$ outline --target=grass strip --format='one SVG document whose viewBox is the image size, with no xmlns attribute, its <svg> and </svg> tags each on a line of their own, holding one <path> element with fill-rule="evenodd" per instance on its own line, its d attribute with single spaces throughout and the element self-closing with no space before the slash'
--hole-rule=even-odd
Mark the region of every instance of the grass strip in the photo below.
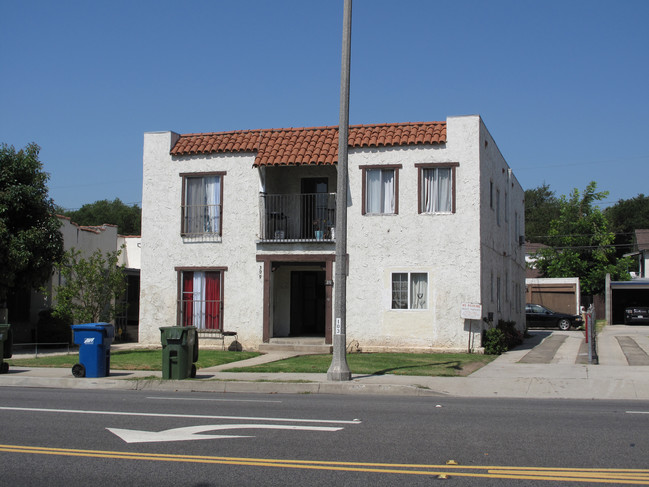
<svg viewBox="0 0 649 487">
<path fill-rule="evenodd" d="M 355 374 L 380 375 L 389 374 L 419 376 L 445 376 L 449 377 L 466 376 L 494 360 L 498 356 L 470 354 L 455 354 L 437 353 L 433 354 L 411 353 L 355 353 L 347 355 L 347 360 L 350 370 Z M 289 358 L 279 361 L 247 367 L 227 369 L 227 372 L 293 373 L 326 373 L 331 364 L 332 356 L 328 354 L 322 355 L 308 355 Z"/>
<path fill-rule="evenodd" d="M 162 349 L 154 349 L 150 350 L 110 351 L 110 370 L 145 370 L 158 371 L 162 370 Z M 254 352 L 241 352 L 210 350 L 200 350 L 197 363 L 197 369 L 211 367 L 256 357 L 261 354 Z M 58 367 L 63 368 L 70 367 L 79 362 L 78 353 L 63 355 L 40 356 L 36 358 L 17 358 L 6 360 L 11 365 L 22 367 Z"/>
<path fill-rule="evenodd" d="M 419 353 L 356 353 L 347 355 L 347 362 L 353 374 L 382 375 L 387 374 L 420 376 L 442 376 L 449 377 L 466 376 L 494 360 L 497 356 L 473 354 Z M 260 365 L 227 369 L 227 372 L 293 373 L 326 373 L 331 364 L 332 356 L 328 354 L 298 356 Z M 142 370 L 158 371 L 162 370 L 162 349 L 144 350 L 111 351 L 111 370 Z M 28 367 L 51 367 L 68 368 L 79 362 L 78 353 L 64 355 L 40 356 L 36 358 L 11 359 L 7 361 L 10 365 Z M 254 352 L 240 352 L 209 350 L 201 350 L 196 364 L 198 369 L 244 360 L 261 354 Z"/>
</svg>

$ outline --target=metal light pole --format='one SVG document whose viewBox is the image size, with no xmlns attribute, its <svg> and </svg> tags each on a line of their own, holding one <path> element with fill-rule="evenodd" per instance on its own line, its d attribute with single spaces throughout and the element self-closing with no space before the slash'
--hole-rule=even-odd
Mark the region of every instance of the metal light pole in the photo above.
<svg viewBox="0 0 649 487">
<path fill-rule="evenodd" d="M 351 372 L 346 360 L 346 281 L 348 265 L 347 260 L 347 204 L 348 182 L 348 148 L 349 114 L 350 63 L 351 51 L 351 24 L 352 0 L 344 0 L 343 35 L 341 77 L 338 154 L 337 177 L 337 196 L 335 233 L 336 237 L 335 250 L 336 261 L 335 266 L 334 295 L 335 302 L 334 317 L 333 351 L 332 362 L 327 373 L 328 380 L 337 381 L 351 380 Z"/>
</svg>

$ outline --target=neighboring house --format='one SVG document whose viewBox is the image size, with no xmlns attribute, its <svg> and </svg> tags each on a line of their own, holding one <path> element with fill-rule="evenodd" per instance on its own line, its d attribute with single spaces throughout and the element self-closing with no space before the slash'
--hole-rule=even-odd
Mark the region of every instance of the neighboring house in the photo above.
<svg viewBox="0 0 649 487">
<path fill-rule="evenodd" d="M 539 243 L 534 243 L 525 241 L 525 261 L 527 266 L 526 271 L 526 278 L 531 279 L 541 278 L 541 273 L 536 268 L 537 254 L 540 249 L 548 247 L 546 245 Z"/>
<path fill-rule="evenodd" d="M 636 229 L 634 233 L 634 251 L 624 256 L 636 257 L 638 264 L 638 273 L 632 273 L 633 277 L 644 278 L 649 278 L 649 229 Z"/>
<path fill-rule="evenodd" d="M 128 309 L 124 316 L 118 319 L 119 330 L 125 331 L 128 324 L 133 338 L 137 338 L 139 291 L 139 237 L 119 236 L 115 225 L 87 226 L 80 226 L 72 222 L 68 217 L 58 216 L 61 225 L 60 230 L 63 237 L 64 250 L 68 252 L 72 247 L 81 252 L 81 256 L 87 258 L 96 250 L 100 250 L 104 253 L 117 250 L 125 246 L 120 259 L 120 265 L 124 262 L 129 280 Z M 44 287 L 49 292 L 43 293 L 36 289 L 20 293 L 10 306 L 10 322 L 14 331 L 14 342 L 19 343 L 28 343 L 43 342 L 42 338 L 47 335 L 46 325 L 39 329 L 39 324 L 43 319 L 42 313 L 52 308 L 53 301 L 56 295 L 56 288 L 60 283 L 61 276 L 55 271 L 48 283 Z"/>
<path fill-rule="evenodd" d="M 209 346 L 209 336 L 219 338 L 222 331 L 236 332 L 243 348 L 254 349 L 282 337 L 311 337 L 325 344 L 332 344 L 338 127 L 254 130 L 179 135 L 170 131 L 144 134 L 142 228 L 142 260 L 139 342 L 159 345 L 161 325 L 198 325 L 203 346 Z M 514 321 L 524 329 L 525 265 L 521 236 L 524 232 L 524 193 L 479 116 L 449 117 L 446 122 L 360 125 L 349 127 L 348 212 L 347 344 L 361 350 L 464 351 L 481 347 L 482 317 Z M 462 310 L 479 306 L 477 319 L 462 318 Z"/>
</svg>

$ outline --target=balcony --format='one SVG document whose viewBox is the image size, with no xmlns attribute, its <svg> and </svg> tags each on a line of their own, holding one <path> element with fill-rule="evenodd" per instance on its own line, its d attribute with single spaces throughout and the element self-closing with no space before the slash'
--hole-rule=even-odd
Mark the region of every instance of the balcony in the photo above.
<svg viewBox="0 0 649 487">
<path fill-rule="evenodd" d="M 334 240 L 335 215 L 335 193 L 313 193 L 309 194 L 260 194 L 260 241 L 265 242 L 283 243 L 300 242 L 318 242 Z"/>
</svg>

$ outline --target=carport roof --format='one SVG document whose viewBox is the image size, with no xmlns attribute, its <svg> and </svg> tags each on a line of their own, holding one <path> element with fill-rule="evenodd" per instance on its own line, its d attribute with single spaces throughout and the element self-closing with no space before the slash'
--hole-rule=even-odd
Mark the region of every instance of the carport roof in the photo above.
<svg viewBox="0 0 649 487">
<path fill-rule="evenodd" d="M 635 279 L 628 281 L 611 281 L 610 285 L 611 289 L 649 289 L 649 279 Z"/>
</svg>

